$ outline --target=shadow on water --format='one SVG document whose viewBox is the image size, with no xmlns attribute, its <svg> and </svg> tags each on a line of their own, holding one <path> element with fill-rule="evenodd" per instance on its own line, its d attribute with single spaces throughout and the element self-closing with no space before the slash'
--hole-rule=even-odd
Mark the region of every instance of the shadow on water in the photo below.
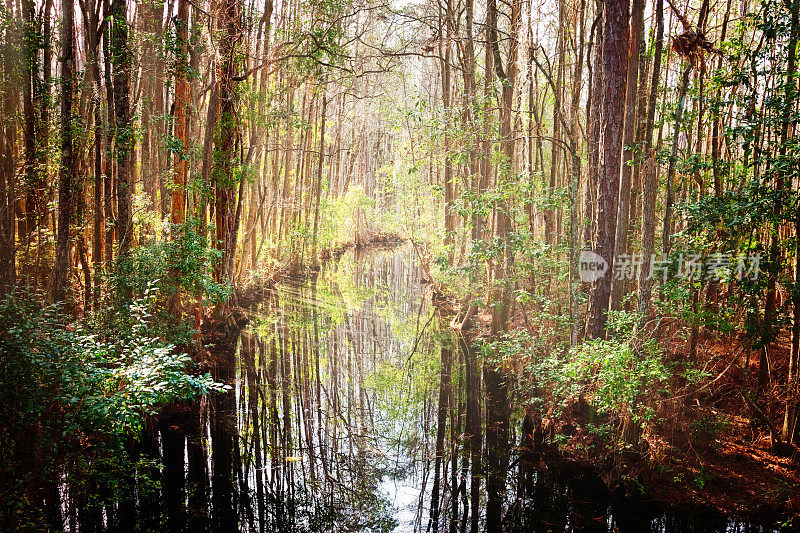
<svg viewBox="0 0 800 533">
<path fill-rule="evenodd" d="M 480 356 L 439 321 L 427 302 L 422 273 L 409 246 L 390 250 L 351 253 L 326 267 L 316 279 L 297 284 L 280 283 L 267 300 L 248 310 L 251 321 L 246 331 L 225 334 L 211 347 L 214 378 L 232 386 L 229 392 L 170 409 L 139 443 L 139 453 L 161 461 L 162 494 L 139 493 L 134 511 L 139 530 L 180 531 L 445 531 L 452 533 L 483 530 L 486 518 L 486 447 L 483 443 L 485 411 Z M 768 531 L 755 525 L 739 523 L 714 514 L 642 513 L 633 507 L 615 506 L 595 482 L 558 479 L 548 470 L 533 470 L 515 457 L 517 430 L 512 419 L 511 444 L 501 453 L 511 457 L 503 505 L 503 527 L 509 531 L 709 531 Z"/>
</svg>

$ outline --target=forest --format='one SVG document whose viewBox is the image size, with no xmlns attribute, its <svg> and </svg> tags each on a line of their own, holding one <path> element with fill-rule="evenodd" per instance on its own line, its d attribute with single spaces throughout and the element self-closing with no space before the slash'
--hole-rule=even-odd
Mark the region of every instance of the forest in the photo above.
<svg viewBox="0 0 800 533">
<path fill-rule="evenodd" d="M 0 531 L 549 532 L 553 531 L 766 532 L 800 529 L 800 0 L 2 0 L 0 12 Z"/>
</svg>

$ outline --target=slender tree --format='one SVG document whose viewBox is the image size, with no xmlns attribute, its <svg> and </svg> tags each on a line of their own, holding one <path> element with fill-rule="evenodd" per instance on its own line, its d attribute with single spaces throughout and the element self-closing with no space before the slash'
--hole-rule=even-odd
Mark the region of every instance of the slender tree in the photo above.
<svg viewBox="0 0 800 533">
<path fill-rule="evenodd" d="M 132 62 L 132 55 L 129 40 L 129 25 L 127 13 L 127 0 L 111 0 L 112 24 L 111 40 L 113 71 L 113 89 L 115 113 L 114 124 L 116 132 L 116 165 L 118 189 L 117 198 L 117 234 L 120 256 L 126 255 L 131 248 L 133 236 L 132 202 L 134 185 L 133 176 L 134 128 L 131 115 L 130 98 L 130 81 Z"/>
<path fill-rule="evenodd" d="M 637 109 L 639 73 L 639 61 L 643 30 L 644 0 L 633 0 L 632 6 L 628 58 L 625 113 L 623 145 L 624 149 L 619 190 L 619 197 L 615 238 L 615 257 L 619 257 L 628 252 L 629 214 L 631 198 L 633 166 L 635 162 L 634 157 L 634 147 L 638 118 Z M 618 310 L 625 285 L 625 277 L 615 278 L 612 291 L 611 310 Z"/>
<path fill-rule="evenodd" d="M 663 0 L 655 0 L 656 31 L 652 74 L 649 90 L 646 125 L 645 126 L 643 152 L 651 165 L 643 171 L 642 228 L 642 264 L 639 276 L 639 282 L 637 298 L 637 312 L 639 316 L 639 330 L 643 326 L 649 314 L 651 296 L 652 280 L 650 274 L 652 257 L 655 249 L 656 200 L 658 184 L 658 170 L 653 157 L 653 134 L 659 84 L 663 44 L 664 21 L 663 16 Z"/>
<path fill-rule="evenodd" d="M 73 219 L 75 198 L 75 170 L 76 159 L 73 135 L 74 122 L 73 113 L 75 62 L 74 5 L 72 1 L 65 1 L 62 7 L 61 56 L 61 157 L 59 174 L 58 207 L 58 231 L 56 241 L 56 248 L 52 280 L 52 301 L 63 302 L 67 299 L 67 288 L 71 267 L 71 224 Z"/>
</svg>

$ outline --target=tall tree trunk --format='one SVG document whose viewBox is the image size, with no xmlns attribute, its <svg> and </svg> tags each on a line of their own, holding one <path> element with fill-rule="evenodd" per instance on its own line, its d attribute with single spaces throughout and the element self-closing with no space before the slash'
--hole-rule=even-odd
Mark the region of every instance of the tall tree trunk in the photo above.
<svg viewBox="0 0 800 533">
<path fill-rule="evenodd" d="M 3 68 L 2 77 L 2 107 L 3 115 L 0 119 L 2 135 L 0 139 L 0 296 L 4 296 L 13 289 L 16 282 L 16 244 L 15 211 L 16 183 L 14 153 L 17 135 L 15 121 L 9 120 L 15 113 L 14 77 L 14 59 L 13 55 L 15 38 L 13 26 L 7 24 L 0 47 Z"/>
<path fill-rule="evenodd" d="M 596 251 L 608 264 L 608 272 L 597 281 L 591 296 L 589 319 L 586 332 L 595 339 L 604 337 L 613 276 L 614 256 L 622 147 L 625 97 L 628 65 L 629 9 L 628 0 L 606 0 L 604 7 L 603 42 L 603 117 L 601 129 L 602 145 L 602 158 L 597 200 L 597 244 Z"/>
<path fill-rule="evenodd" d="M 317 248 L 319 219 L 320 202 L 322 193 L 322 179 L 324 166 L 325 150 L 325 137 L 326 117 L 328 101 L 326 93 L 327 83 L 324 83 L 322 91 L 322 100 L 319 148 L 319 152 L 317 164 L 316 182 L 314 188 L 314 206 L 312 236 L 312 243 L 311 258 L 313 266 L 318 266 Z"/>
<path fill-rule="evenodd" d="M 175 154 L 176 160 L 174 164 L 174 179 L 172 199 L 171 222 L 176 225 L 184 224 L 186 209 L 186 189 L 188 176 L 189 154 L 189 137 L 187 111 L 190 101 L 190 88 L 188 79 L 188 42 L 189 8 L 187 0 L 179 0 L 177 16 L 175 20 L 177 41 L 176 60 L 174 115 L 174 137 L 180 146 L 180 150 Z"/>
<path fill-rule="evenodd" d="M 720 156 L 719 152 L 721 141 L 720 136 L 722 108 L 719 105 L 713 114 L 712 136 L 711 143 L 712 165 L 712 171 L 714 183 L 714 193 L 716 197 L 722 196 L 724 189 L 724 176 L 721 171 L 719 162 Z M 720 36 L 720 41 L 724 42 L 726 38 L 730 14 L 732 6 L 732 0 L 727 0 Z M 721 53 L 717 62 L 717 69 L 721 69 L 723 64 L 724 58 Z M 717 87 L 714 98 L 718 102 L 721 95 L 721 87 Z"/>
<path fill-rule="evenodd" d="M 238 56 L 236 48 L 240 33 L 240 17 L 238 0 L 223 0 L 221 4 L 222 33 L 220 38 L 221 62 L 218 76 L 219 90 L 219 120 L 215 134 L 216 153 L 214 157 L 215 167 L 211 175 L 215 183 L 215 214 L 217 246 L 222 253 L 221 264 L 216 273 L 217 279 L 231 281 L 233 278 L 237 236 L 236 231 L 235 179 L 234 172 L 239 129 L 235 109 L 235 88 L 237 73 Z"/>
<path fill-rule="evenodd" d="M 37 153 L 40 149 L 39 130 L 41 129 L 37 107 L 35 102 L 36 94 L 40 92 L 36 86 L 40 85 L 38 55 L 39 47 L 37 35 L 39 29 L 33 0 L 24 0 L 21 2 L 24 21 L 24 66 L 23 81 L 24 144 L 25 152 L 24 169 L 26 194 L 25 199 L 25 217 L 19 221 L 20 237 L 26 239 L 25 246 L 28 250 L 31 245 L 30 241 L 33 232 L 38 224 L 39 200 L 42 195 L 43 189 L 40 179 L 39 157 Z"/>
<path fill-rule="evenodd" d="M 630 212 L 632 166 L 634 154 L 633 145 L 635 140 L 638 115 L 637 110 L 637 96 L 640 48 L 643 35 L 643 24 L 644 0 L 633 0 L 632 9 L 630 39 L 628 53 L 628 61 L 623 149 L 624 147 L 619 193 L 619 202 L 617 214 L 617 224 L 615 236 L 615 257 L 628 252 L 629 210 Z M 619 280 L 614 276 L 611 303 L 611 310 L 618 310 L 620 305 L 627 279 L 622 275 Z"/>
<path fill-rule="evenodd" d="M 112 15 L 113 19 L 111 40 L 113 55 L 113 84 L 115 115 L 118 194 L 118 218 L 117 229 L 118 233 L 119 255 L 124 257 L 130 249 L 133 236 L 132 217 L 133 173 L 133 160 L 134 134 L 130 110 L 130 80 L 132 57 L 130 48 L 127 15 L 127 0 L 112 0 Z"/>
<path fill-rule="evenodd" d="M 577 294 L 579 289 L 577 271 L 577 251 L 579 247 L 578 218 L 578 197 L 580 188 L 581 162 L 579 151 L 580 139 L 580 112 L 579 108 L 582 85 L 584 55 L 586 4 L 586 0 L 581 0 L 579 9 L 578 26 L 576 32 L 577 42 L 576 53 L 578 57 L 573 75 L 574 80 L 571 107 L 571 129 L 569 136 L 572 178 L 570 184 L 569 254 L 570 314 L 572 321 L 572 331 L 570 337 L 571 346 L 576 345 L 580 334 L 580 326 L 578 318 L 578 303 Z"/>
<path fill-rule="evenodd" d="M 792 294 L 793 318 L 790 356 L 787 380 L 788 397 L 786 403 L 782 432 L 782 438 L 785 442 L 792 443 L 796 433 L 799 379 L 800 370 L 800 292 L 796 287 Z M 785 158 L 787 154 L 790 125 L 797 98 L 798 82 L 796 78 L 797 72 L 797 49 L 800 38 L 800 2 L 787 0 L 787 5 L 790 11 L 790 35 L 788 45 L 788 57 L 784 100 L 783 121 L 781 127 L 781 156 Z M 795 207 L 795 237 L 796 237 L 794 274 L 795 284 L 800 280 L 800 244 L 796 243 L 800 236 L 800 207 Z"/>
<path fill-rule="evenodd" d="M 104 81 L 106 92 L 106 106 L 107 116 L 104 126 L 106 151 L 104 177 L 104 195 L 106 200 L 104 204 L 105 217 L 108 222 L 106 226 L 105 247 L 105 259 L 110 262 L 114 256 L 114 244 L 116 227 L 115 218 L 114 185 L 116 173 L 115 158 L 113 152 L 115 145 L 115 122 L 116 124 L 113 85 L 112 80 L 113 50 L 110 43 L 109 31 L 105 31 L 102 36 L 104 63 Z M 103 17 L 107 20 L 111 17 L 110 0 L 102 0 L 103 6 Z"/>
<path fill-rule="evenodd" d="M 449 263 L 453 264 L 454 257 L 455 205 L 452 161 L 451 156 L 451 112 L 450 108 L 451 104 L 451 38 L 452 0 L 446 0 L 445 5 L 444 20 L 440 25 L 439 32 L 445 36 L 440 41 L 440 55 L 442 59 L 442 105 L 445 116 L 444 121 L 444 182 L 445 204 L 444 208 L 445 224 L 445 245 L 448 249 L 447 254 Z M 442 45 L 445 50 L 441 50 Z"/>
<path fill-rule="evenodd" d="M 597 225 L 595 207 L 600 175 L 600 133 L 602 121 L 602 103 L 601 92 L 602 88 L 603 30 L 602 12 L 603 4 L 598 1 L 597 6 L 597 14 L 594 24 L 594 55 L 593 60 L 589 62 L 590 84 L 587 102 L 588 132 L 587 136 L 588 170 L 584 215 L 585 223 L 583 242 L 591 248 L 596 237 L 596 229 Z"/>
<path fill-rule="evenodd" d="M 564 26 L 564 16 L 565 6 L 563 1 L 558 1 L 559 16 L 557 42 L 558 63 L 553 96 L 553 136 L 551 144 L 551 161 L 549 181 L 547 192 L 548 207 L 545 212 L 545 239 L 547 243 L 553 245 L 557 244 L 559 237 L 555 223 L 556 209 L 553 204 L 559 164 L 561 156 L 561 105 L 563 92 L 564 60 L 566 46 L 564 36 L 567 30 Z"/>
<path fill-rule="evenodd" d="M 72 1 L 63 2 L 62 11 L 61 55 L 61 161 L 59 177 L 58 224 L 52 286 L 52 301 L 63 303 L 66 299 L 66 292 L 71 264 L 70 231 L 74 208 L 75 159 L 73 137 L 73 117 L 72 113 L 75 67 L 74 5 Z"/>
<path fill-rule="evenodd" d="M 653 144 L 653 132 L 662 57 L 664 24 L 663 17 L 663 0 L 655 0 L 656 34 L 654 45 L 653 68 L 648 99 L 647 118 L 643 137 L 644 143 L 643 152 L 653 168 L 646 168 L 643 172 L 644 179 L 642 187 L 643 194 L 642 207 L 642 264 L 639 276 L 639 288 L 637 298 L 637 313 L 639 317 L 638 330 L 643 327 L 649 314 L 652 284 L 653 280 L 649 274 L 655 246 L 655 221 L 656 211 L 655 206 L 658 183 L 658 168 L 654 158 Z"/>
<path fill-rule="evenodd" d="M 101 95 L 102 85 L 100 70 L 100 39 L 102 30 L 98 28 L 102 13 L 102 4 L 99 0 L 89 5 L 89 27 L 86 31 L 87 35 L 88 52 L 87 67 L 90 71 L 92 82 L 92 102 L 94 126 L 93 153 L 93 180 L 92 195 L 93 205 L 92 242 L 92 259 L 95 277 L 94 290 L 91 299 L 93 307 L 97 309 L 100 293 L 99 273 L 101 272 L 104 253 L 104 244 L 105 220 L 103 202 L 103 145 L 104 135 L 103 100 Z"/>
</svg>

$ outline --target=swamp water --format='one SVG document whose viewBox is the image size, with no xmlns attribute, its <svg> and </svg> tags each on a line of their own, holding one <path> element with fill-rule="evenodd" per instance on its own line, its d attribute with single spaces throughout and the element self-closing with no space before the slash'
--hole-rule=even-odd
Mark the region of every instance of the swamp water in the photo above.
<svg viewBox="0 0 800 533">
<path fill-rule="evenodd" d="M 471 531 L 474 508 L 485 514 L 486 482 L 480 485 L 478 504 L 473 507 L 472 476 L 485 477 L 479 466 L 473 465 L 464 438 L 469 406 L 482 405 L 481 394 L 464 375 L 466 345 L 438 323 L 425 295 L 426 287 L 412 248 L 404 246 L 395 249 L 348 253 L 324 267 L 315 280 L 280 283 L 262 302 L 246 310 L 251 321 L 226 352 L 216 349 L 215 378 L 231 385 L 232 391 L 203 400 L 203 406 L 188 409 L 201 422 L 184 430 L 166 420 L 151 444 L 163 464 L 161 494 L 149 499 L 139 496 L 136 508 L 140 527 L 174 531 L 353 531 L 412 532 L 437 530 L 455 533 Z M 758 526 L 710 514 L 657 513 L 644 515 L 632 508 L 616 508 L 587 485 L 558 483 L 545 473 L 530 472 L 525 490 L 518 490 L 518 462 L 512 448 L 506 496 L 507 531 L 715 531 L 769 531 Z M 452 362 L 450 401 L 440 413 L 439 401 L 443 349 Z M 442 434 L 443 459 L 436 468 L 437 416 L 451 420 Z M 432 514 L 431 501 L 436 492 L 441 503 Z M 519 431 L 511 430 L 511 441 L 518 441 Z"/>
</svg>

